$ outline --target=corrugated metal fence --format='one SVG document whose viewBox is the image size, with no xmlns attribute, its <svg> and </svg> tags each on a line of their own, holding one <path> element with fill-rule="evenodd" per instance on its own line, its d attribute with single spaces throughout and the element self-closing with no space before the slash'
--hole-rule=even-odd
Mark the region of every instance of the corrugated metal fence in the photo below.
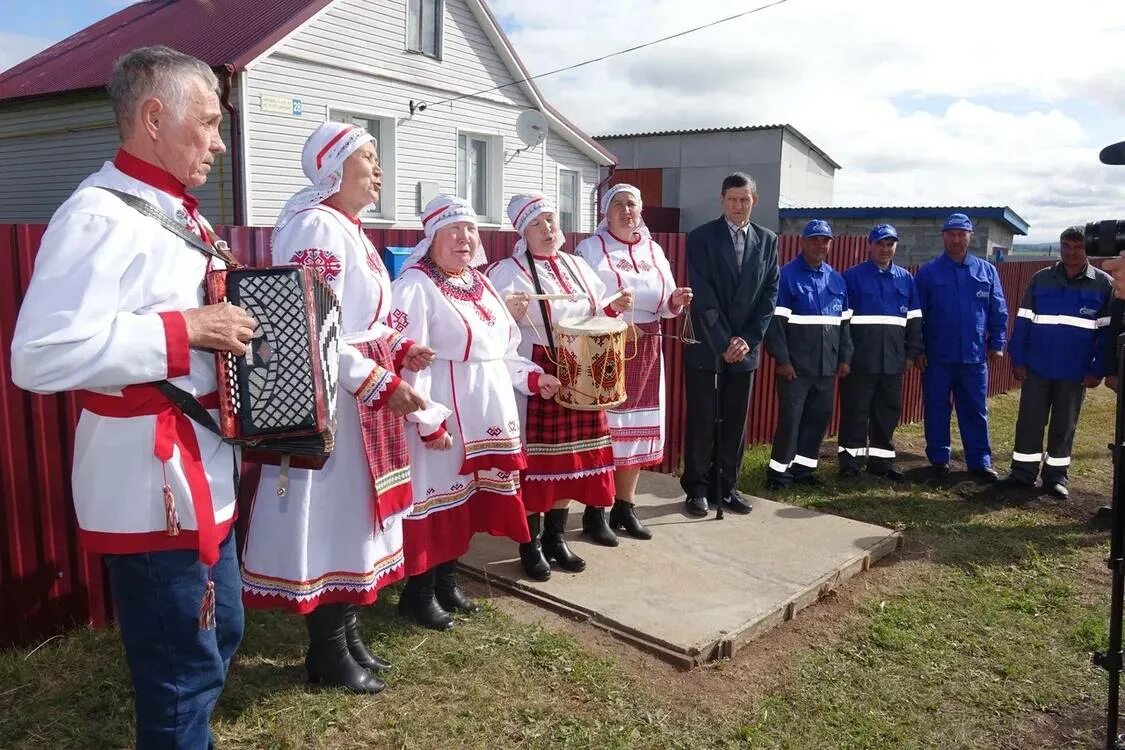
<svg viewBox="0 0 1125 750">
<path fill-rule="evenodd" d="M 73 430 L 78 415 L 73 395 L 38 396 L 21 391 L 11 383 L 9 358 L 11 341 L 18 310 L 33 267 L 34 257 L 45 227 L 41 225 L 0 225 L 0 489 L 0 646 L 34 641 L 76 624 L 102 625 L 110 618 L 110 605 L 100 560 L 78 549 L 69 485 Z M 668 450 L 660 471 L 673 472 L 679 466 L 686 406 L 682 394 L 682 345 L 673 337 L 664 338 L 668 387 Z M 777 405 L 772 386 L 775 364 L 766 356 L 756 378 L 747 424 L 750 443 L 769 442 L 776 422 Z M 244 263 L 259 264 L 268 261 L 269 228 L 233 227 L 220 230 Z M 999 267 L 1005 293 L 1013 308 L 1032 273 L 1048 263 L 1008 263 Z M 866 239 L 859 237 L 837 237 L 830 260 L 840 270 L 863 260 Z M 655 239 L 664 247 L 680 284 L 686 283 L 684 234 L 656 234 Z M 377 247 L 409 247 L 422 237 L 418 230 L 374 230 L 367 232 Z M 484 232 L 483 239 L 490 261 L 508 256 L 516 240 L 513 232 Z M 904 395 L 904 419 L 911 421 L 922 418 L 918 373 L 909 374 Z M 1008 363 L 992 370 L 989 393 L 998 393 L 1012 386 Z M 779 249 L 782 264 L 797 255 L 798 238 L 784 235 Z M 678 335 L 681 323 L 671 320 L 664 323 L 665 334 Z M 569 235 L 565 249 L 570 250 L 587 235 Z"/>
</svg>

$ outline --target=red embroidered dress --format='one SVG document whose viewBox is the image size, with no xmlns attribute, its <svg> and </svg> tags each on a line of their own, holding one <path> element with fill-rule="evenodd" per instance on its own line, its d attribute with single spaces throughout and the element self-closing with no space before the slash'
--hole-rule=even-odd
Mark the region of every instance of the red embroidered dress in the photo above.
<svg viewBox="0 0 1125 750">
<path fill-rule="evenodd" d="M 419 429 L 408 429 L 415 506 L 404 523 L 407 575 L 414 575 L 464 554 L 474 533 L 484 532 L 526 543 L 529 538 L 518 474 L 526 466 L 521 443 L 520 419 L 512 386 L 527 395 L 534 391 L 541 368 L 519 355 L 520 332 L 492 284 L 476 269 L 449 279 L 427 257 L 405 270 L 394 283 L 391 323 L 399 332 L 434 349 L 437 357 L 429 369 L 404 376 L 454 412 L 442 425 L 420 420 Z M 447 432 L 454 443 L 449 450 L 428 450 L 423 444 Z"/>
</svg>

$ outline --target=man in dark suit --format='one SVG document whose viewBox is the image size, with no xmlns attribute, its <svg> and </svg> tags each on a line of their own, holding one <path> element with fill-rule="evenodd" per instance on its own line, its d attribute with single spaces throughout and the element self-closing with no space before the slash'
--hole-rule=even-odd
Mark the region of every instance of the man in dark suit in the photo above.
<svg viewBox="0 0 1125 750">
<path fill-rule="evenodd" d="M 680 482 L 686 494 L 686 513 L 695 516 L 706 516 L 711 505 L 721 502 L 734 513 L 750 513 L 751 503 L 735 490 L 745 446 L 745 422 L 754 373 L 759 366 L 760 346 L 774 310 L 778 291 L 777 235 L 749 219 L 758 199 L 755 182 L 748 174 L 737 172 L 723 179 L 721 197 L 723 216 L 694 229 L 687 238 L 688 280 L 696 295 L 690 310 L 699 344 L 685 346 L 684 352 L 687 411 L 684 472 Z M 719 467 L 713 467 L 716 370 L 723 418 L 719 444 Z M 712 495 L 714 471 L 718 471 L 719 498 Z"/>
</svg>

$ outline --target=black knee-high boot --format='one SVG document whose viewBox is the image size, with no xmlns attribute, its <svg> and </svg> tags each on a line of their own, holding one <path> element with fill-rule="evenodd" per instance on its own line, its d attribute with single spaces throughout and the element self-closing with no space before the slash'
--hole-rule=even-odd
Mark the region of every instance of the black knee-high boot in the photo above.
<svg viewBox="0 0 1125 750">
<path fill-rule="evenodd" d="M 308 682 L 315 684 L 323 683 L 344 688 L 355 693 L 378 693 L 386 687 L 383 681 L 360 666 L 350 654 L 347 641 L 345 619 L 345 604 L 326 604 L 318 607 L 305 617 L 310 641 L 305 660 Z"/>
<path fill-rule="evenodd" d="M 370 651 L 364 642 L 359 632 L 358 614 L 359 610 L 359 605 L 345 605 L 345 626 L 348 649 L 353 658 L 362 667 L 369 670 L 387 670 L 391 668 L 391 663 L 381 658 Z"/>
<path fill-rule="evenodd" d="M 543 513 L 527 514 L 528 525 L 531 537 L 531 542 L 519 544 L 519 551 L 522 567 L 530 578 L 537 581 L 544 581 L 549 580 L 551 573 L 549 564 L 543 554 L 541 543 L 541 538 L 543 530 Z"/>
<path fill-rule="evenodd" d="M 400 597 L 398 608 L 400 613 L 412 619 L 421 626 L 436 630 L 447 630 L 453 627 L 453 617 L 436 601 L 435 590 L 436 569 L 432 568 L 421 574 L 409 577 Z"/>
<path fill-rule="evenodd" d="M 613 529 L 621 529 L 631 536 L 638 539 L 647 540 L 652 538 L 652 532 L 640 522 L 635 513 L 634 503 L 616 497 L 614 505 L 610 513 L 609 523 Z"/>
<path fill-rule="evenodd" d="M 448 612 L 461 612 L 467 614 L 474 614 L 480 611 L 480 607 L 467 597 L 459 587 L 456 578 L 457 559 L 436 566 L 436 576 L 435 589 L 437 601 L 442 608 Z"/>
<path fill-rule="evenodd" d="M 582 572 L 586 566 L 585 561 L 572 552 L 566 543 L 564 535 L 568 516 L 568 508 L 551 509 L 546 515 L 545 526 L 542 541 L 543 553 L 548 561 L 554 560 L 564 570 L 570 572 Z"/>
<path fill-rule="evenodd" d="M 618 546 L 619 542 L 616 535 L 608 524 L 605 509 L 600 507 L 586 506 L 583 515 L 582 522 L 583 532 L 595 543 L 603 546 L 614 547 Z"/>
</svg>

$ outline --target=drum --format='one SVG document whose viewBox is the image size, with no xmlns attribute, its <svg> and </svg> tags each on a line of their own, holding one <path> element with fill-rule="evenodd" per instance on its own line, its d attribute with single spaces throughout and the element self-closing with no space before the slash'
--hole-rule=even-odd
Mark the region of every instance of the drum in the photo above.
<svg viewBox="0 0 1125 750">
<path fill-rule="evenodd" d="M 589 411 L 609 409 L 624 403 L 627 398 L 625 383 L 625 348 L 628 326 L 623 320 L 607 317 L 584 317 L 561 319 L 554 327 L 558 375 L 561 385 L 555 397 L 557 402 L 567 408 Z"/>
</svg>

